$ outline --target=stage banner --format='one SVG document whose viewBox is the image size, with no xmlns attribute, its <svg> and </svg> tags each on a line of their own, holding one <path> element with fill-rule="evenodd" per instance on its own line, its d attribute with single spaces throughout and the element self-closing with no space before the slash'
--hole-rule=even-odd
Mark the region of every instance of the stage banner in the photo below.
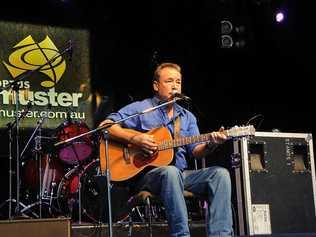
<svg viewBox="0 0 316 237">
<path fill-rule="evenodd" d="M 91 97 L 90 84 L 90 52 L 89 31 L 85 29 L 76 29 L 44 25 L 40 25 L 10 22 L 0 22 L 0 125 L 0 129 L 5 128 L 9 122 L 15 121 L 15 112 L 17 109 L 19 117 L 25 117 L 20 120 L 20 128 L 32 128 L 36 127 L 38 122 L 41 118 L 45 119 L 42 127 L 55 129 L 64 122 L 70 120 L 79 120 L 84 121 L 90 128 L 92 124 L 91 112 L 92 108 L 89 97 Z M 11 82 L 18 81 L 17 91 L 7 87 Z"/>
</svg>

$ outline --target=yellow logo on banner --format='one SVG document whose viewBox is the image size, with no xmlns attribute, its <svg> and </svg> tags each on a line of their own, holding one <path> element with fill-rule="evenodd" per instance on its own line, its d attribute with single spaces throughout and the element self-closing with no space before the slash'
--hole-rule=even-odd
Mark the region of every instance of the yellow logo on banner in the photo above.
<svg viewBox="0 0 316 237">
<path fill-rule="evenodd" d="M 16 49 L 8 58 L 9 62 L 7 63 L 3 61 L 3 63 L 6 67 L 10 73 L 13 78 L 15 78 L 24 73 L 31 70 L 34 70 L 43 65 L 55 57 L 56 59 L 41 68 L 39 72 L 46 74 L 50 80 L 45 80 L 41 82 L 41 86 L 48 88 L 55 86 L 61 78 L 66 69 L 66 65 L 65 61 L 61 56 L 57 57 L 59 53 L 57 48 L 52 41 L 48 36 L 41 42 L 37 44 L 33 39 L 31 35 L 26 37 L 12 48 Z"/>
</svg>

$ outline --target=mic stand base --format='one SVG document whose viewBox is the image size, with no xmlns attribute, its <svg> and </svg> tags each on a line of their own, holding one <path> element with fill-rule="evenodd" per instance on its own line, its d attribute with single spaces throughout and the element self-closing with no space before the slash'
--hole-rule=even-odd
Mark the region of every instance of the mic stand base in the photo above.
<svg viewBox="0 0 316 237">
<path fill-rule="evenodd" d="M 0 204 L 0 209 L 4 208 L 7 203 L 8 203 L 8 218 L 9 220 L 18 219 L 21 217 L 25 218 L 29 218 L 30 217 L 22 213 L 22 211 L 20 212 L 21 216 L 15 215 L 16 216 L 12 216 L 10 209 L 11 207 L 12 209 L 12 203 L 16 203 L 14 204 L 17 205 L 17 203 L 16 199 L 8 199 L 6 200 Z M 24 210 L 27 206 L 20 201 L 18 205 L 22 207 Z M 34 214 L 36 213 L 31 213 Z"/>
</svg>

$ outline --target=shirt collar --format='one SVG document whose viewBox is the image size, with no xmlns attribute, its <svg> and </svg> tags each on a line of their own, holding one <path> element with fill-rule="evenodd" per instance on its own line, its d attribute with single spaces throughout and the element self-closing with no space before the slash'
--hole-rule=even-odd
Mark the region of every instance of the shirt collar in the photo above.
<svg viewBox="0 0 316 237">
<path fill-rule="evenodd" d="M 178 114 L 181 115 L 184 113 L 184 108 L 178 104 L 176 102 L 174 105 L 175 113 L 176 117 Z M 162 101 L 156 96 L 155 95 L 152 99 L 152 102 L 153 106 L 156 106 L 164 102 Z"/>
</svg>

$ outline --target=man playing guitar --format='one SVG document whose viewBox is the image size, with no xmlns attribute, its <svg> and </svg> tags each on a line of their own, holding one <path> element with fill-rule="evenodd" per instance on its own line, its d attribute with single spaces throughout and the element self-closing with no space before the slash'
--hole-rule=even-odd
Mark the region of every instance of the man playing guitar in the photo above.
<svg viewBox="0 0 316 237">
<path fill-rule="evenodd" d="M 196 194 L 207 196 L 208 205 L 207 236 L 233 236 L 231 204 L 231 184 L 229 172 L 224 168 L 215 166 L 188 172 L 186 159 L 198 158 L 203 157 L 209 153 L 213 144 L 221 144 L 229 137 L 223 128 L 211 133 L 207 134 L 207 139 L 195 140 L 200 134 L 195 116 L 176 102 L 148 113 L 126 120 L 121 124 L 116 124 L 108 129 L 111 138 L 131 149 L 123 150 L 118 157 L 127 165 L 127 169 L 117 168 L 117 181 L 124 180 L 137 174 L 144 167 L 150 166 L 153 161 L 169 157 L 165 163 L 155 165 L 141 177 L 137 184 L 137 190 L 147 190 L 160 197 L 164 205 L 169 226 L 170 236 L 190 236 L 187 210 L 183 194 L 184 189 Z M 164 63 L 159 65 L 155 71 L 154 78 L 152 85 L 155 93 L 154 97 L 132 103 L 124 107 L 117 112 L 109 115 L 106 120 L 102 122 L 100 126 L 125 118 L 133 114 L 138 113 L 173 98 L 175 93 L 181 93 L 182 80 L 181 69 L 176 63 Z M 163 127 L 172 138 L 190 137 L 190 141 L 170 146 L 166 142 L 162 142 L 159 132 L 156 128 Z M 137 170 L 124 177 L 119 175 L 132 169 Z M 111 176 L 115 178 L 115 172 L 110 161 Z M 118 149 L 113 149 L 113 157 L 116 153 Z M 162 153 L 166 150 L 170 153 Z"/>
</svg>

